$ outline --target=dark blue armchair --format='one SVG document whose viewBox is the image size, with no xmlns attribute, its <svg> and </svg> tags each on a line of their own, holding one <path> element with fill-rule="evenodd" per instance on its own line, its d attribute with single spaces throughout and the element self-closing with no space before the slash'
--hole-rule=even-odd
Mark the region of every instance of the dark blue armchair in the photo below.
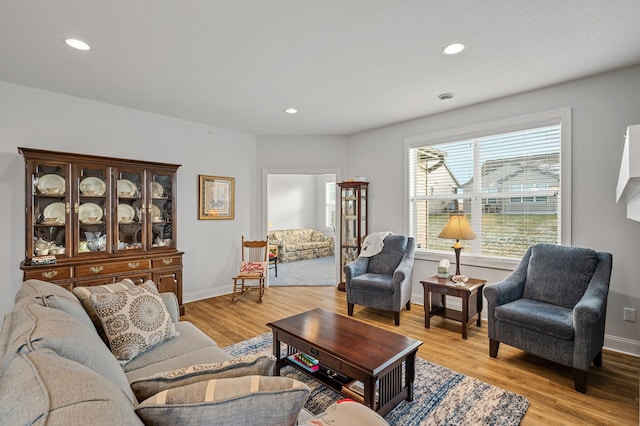
<svg viewBox="0 0 640 426">
<path fill-rule="evenodd" d="M 490 356 L 496 359 L 500 342 L 523 350 L 527 352 L 572 368 L 576 390 L 585 394 L 587 385 L 587 373 L 592 362 L 597 366 L 601 366 L 607 301 L 612 265 L 612 254 L 581 248 L 537 243 L 528 249 L 517 269 L 503 281 L 485 287 L 484 294 L 488 303 L 488 333 L 490 341 Z"/>
<path fill-rule="evenodd" d="M 391 234 L 384 237 L 384 245 L 381 252 L 371 257 L 359 257 L 354 261 L 344 266 L 346 281 L 346 292 L 349 316 L 353 315 L 354 304 L 362 305 L 382 310 L 393 311 L 396 327 L 400 322 L 400 312 L 404 306 L 409 311 L 412 289 L 411 276 L 414 258 L 415 244 L 413 237 Z"/>
</svg>

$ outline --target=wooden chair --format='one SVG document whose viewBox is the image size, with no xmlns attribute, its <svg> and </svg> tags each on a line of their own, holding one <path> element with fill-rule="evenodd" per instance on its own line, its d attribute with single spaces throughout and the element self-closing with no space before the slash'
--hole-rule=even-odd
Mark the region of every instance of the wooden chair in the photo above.
<svg viewBox="0 0 640 426">
<path fill-rule="evenodd" d="M 242 262 L 239 273 L 233 279 L 234 284 L 232 299 L 233 303 L 238 300 L 251 289 L 259 289 L 259 300 L 261 303 L 264 292 L 267 272 L 268 239 L 260 241 L 245 241 L 242 235 Z M 248 283 L 255 282 L 252 284 Z"/>
</svg>

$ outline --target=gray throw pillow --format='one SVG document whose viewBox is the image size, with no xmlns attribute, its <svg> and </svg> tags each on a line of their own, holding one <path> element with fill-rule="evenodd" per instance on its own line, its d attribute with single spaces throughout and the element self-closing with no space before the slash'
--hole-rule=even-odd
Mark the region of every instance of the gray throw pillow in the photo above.
<svg viewBox="0 0 640 426">
<path fill-rule="evenodd" d="M 186 385 L 197 382 L 215 379 L 247 376 L 251 375 L 268 376 L 272 375 L 276 359 L 272 354 L 262 353 L 242 356 L 216 363 L 200 364 L 174 370 L 162 372 L 132 381 L 130 385 L 139 401 L 142 401 L 160 392 L 168 389 Z"/>
<path fill-rule="evenodd" d="M 148 281 L 138 286 L 115 293 L 94 293 L 90 295 L 91 302 L 104 330 L 113 354 L 121 363 L 125 363 L 152 347 L 178 335 L 167 309 L 153 282 Z"/>
<path fill-rule="evenodd" d="M 298 415 L 310 393 L 309 388 L 300 381 L 283 377 L 245 376 L 244 377 L 217 379 L 199 382 L 163 391 L 144 401 L 135 410 L 146 425 L 172 424 L 193 424 L 248 425 L 259 424 L 263 426 L 290 426 L 295 425 Z"/>
</svg>

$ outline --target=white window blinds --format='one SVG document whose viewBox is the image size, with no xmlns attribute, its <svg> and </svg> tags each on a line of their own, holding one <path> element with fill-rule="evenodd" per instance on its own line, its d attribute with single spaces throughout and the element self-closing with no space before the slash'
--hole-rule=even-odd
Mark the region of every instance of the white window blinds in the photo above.
<svg viewBox="0 0 640 426">
<path fill-rule="evenodd" d="M 465 242 L 465 251 L 484 256 L 494 256 L 508 258 L 520 258 L 531 244 L 541 242 L 560 243 L 560 225 L 561 133 L 559 124 L 442 143 L 409 148 L 410 233 L 415 237 L 418 247 L 430 250 L 450 250 L 452 241 L 437 238 L 452 213 L 464 213 L 478 238 L 472 242 Z"/>
</svg>

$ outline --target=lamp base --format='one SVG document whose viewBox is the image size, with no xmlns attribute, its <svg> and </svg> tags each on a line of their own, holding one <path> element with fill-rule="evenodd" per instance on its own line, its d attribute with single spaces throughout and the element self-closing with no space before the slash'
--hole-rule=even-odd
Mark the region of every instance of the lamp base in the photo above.
<svg viewBox="0 0 640 426">
<path fill-rule="evenodd" d="M 455 275 L 461 275 L 460 270 L 460 254 L 462 249 L 462 245 L 460 244 L 458 240 L 457 240 L 453 247 L 455 253 L 456 269 Z"/>
</svg>

